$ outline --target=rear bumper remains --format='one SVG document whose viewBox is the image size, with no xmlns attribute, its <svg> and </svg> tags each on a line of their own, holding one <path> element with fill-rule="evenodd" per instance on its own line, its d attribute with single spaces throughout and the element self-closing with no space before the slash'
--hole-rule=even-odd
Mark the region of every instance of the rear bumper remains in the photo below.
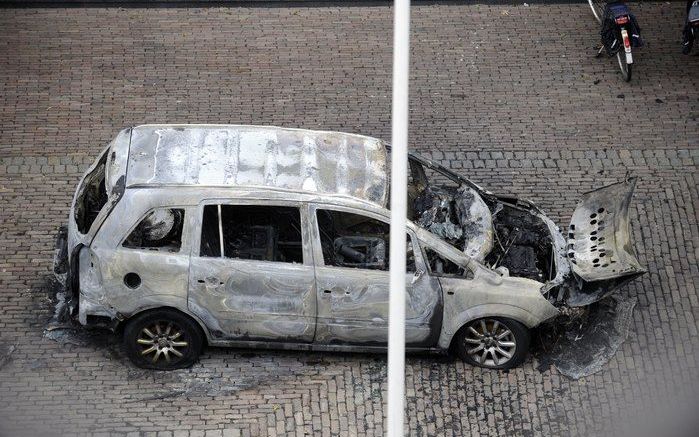
<svg viewBox="0 0 699 437">
<path fill-rule="evenodd" d="M 67 226 L 61 226 L 56 235 L 56 239 L 54 251 L 53 270 L 55 277 L 64 288 L 67 288 L 68 284 L 69 261 L 68 258 L 68 231 Z"/>
</svg>

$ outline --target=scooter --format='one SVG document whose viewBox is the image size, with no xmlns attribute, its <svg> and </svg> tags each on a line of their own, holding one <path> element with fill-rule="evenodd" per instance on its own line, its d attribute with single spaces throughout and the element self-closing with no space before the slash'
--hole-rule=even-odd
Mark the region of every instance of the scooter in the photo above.
<svg viewBox="0 0 699 437">
<path fill-rule="evenodd" d="M 688 55 L 691 51 L 695 40 L 699 35 L 699 0 L 689 0 L 687 3 L 687 16 L 683 33 L 683 42 L 682 53 Z"/>
<path fill-rule="evenodd" d="M 588 0 L 589 3 L 595 16 L 601 24 L 601 35 L 602 45 L 597 54 L 599 58 L 605 51 L 610 57 L 616 55 L 623 77 L 627 82 L 631 80 L 633 59 L 632 48 L 641 47 L 643 42 L 640 36 L 640 28 L 635 17 L 624 3 L 618 2 L 609 3 L 592 0 Z"/>
</svg>

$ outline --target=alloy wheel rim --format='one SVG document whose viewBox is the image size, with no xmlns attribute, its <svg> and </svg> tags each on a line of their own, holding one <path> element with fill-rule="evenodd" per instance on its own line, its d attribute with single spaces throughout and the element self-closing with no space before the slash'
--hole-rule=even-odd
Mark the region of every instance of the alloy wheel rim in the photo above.
<svg viewBox="0 0 699 437">
<path fill-rule="evenodd" d="M 516 350 L 516 341 L 513 333 L 507 326 L 498 320 L 485 318 L 474 322 L 468 326 L 466 335 L 464 341 L 467 353 L 475 362 L 483 366 L 490 367 L 494 367 L 504 365 L 512 359 Z"/>
<path fill-rule="evenodd" d="M 178 325 L 169 321 L 158 321 L 143 328 L 139 334 L 136 343 L 141 347 L 140 354 L 147 360 L 154 364 L 165 362 L 170 363 L 174 361 L 178 361 L 184 357 L 184 353 L 190 345 L 184 337 L 184 330 Z"/>
</svg>

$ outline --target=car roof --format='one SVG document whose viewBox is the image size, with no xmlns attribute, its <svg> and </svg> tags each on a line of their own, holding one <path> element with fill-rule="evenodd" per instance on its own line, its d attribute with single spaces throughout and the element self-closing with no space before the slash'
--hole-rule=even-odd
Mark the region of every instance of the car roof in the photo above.
<svg viewBox="0 0 699 437">
<path fill-rule="evenodd" d="M 269 189 L 349 197 L 386 207 L 388 195 L 387 148 L 381 140 L 367 136 L 338 132 L 283 128 L 271 126 L 223 125 L 162 124 L 137 126 L 131 129 L 126 187 L 182 186 L 217 187 L 248 187 L 260 190 Z"/>
</svg>

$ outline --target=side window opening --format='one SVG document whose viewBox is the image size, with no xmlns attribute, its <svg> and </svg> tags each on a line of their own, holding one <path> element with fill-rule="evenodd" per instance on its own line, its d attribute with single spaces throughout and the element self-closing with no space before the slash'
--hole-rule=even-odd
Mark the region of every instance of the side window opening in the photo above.
<svg viewBox="0 0 699 437">
<path fill-rule="evenodd" d="M 105 175 L 105 171 L 108 153 L 107 151 L 100 159 L 94 170 L 86 176 L 80 188 L 79 194 L 74 207 L 74 217 L 78 230 L 82 234 L 86 234 L 99 213 L 106 203 L 108 199 L 108 194 L 106 190 Z"/>
<path fill-rule="evenodd" d="M 466 278 L 473 278 L 472 272 L 443 257 L 433 250 L 428 247 L 425 247 L 425 252 L 431 273 L 436 276 L 450 276 Z"/>
<path fill-rule="evenodd" d="M 386 223 L 375 219 L 356 214 L 338 211 L 318 209 L 317 216 L 324 262 L 326 266 L 346 267 L 387 271 L 389 267 L 390 226 Z M 410 237 L 406 235 L 408 239 L 407 254 L 407 271 L 415 272 L 415 259 Z"/>
<path fill-rule="evenodd" d="M 202 228 L 200 248 L 200 256 L 205 257 L 221 257 L 221 246 L 219 220 L 219 205 L 206 205 L 204 208 L 203 216 L 201 224 Z"/>
<path fill-rule="evenodd" d="M 406 235 L 406 272 L 414 272 L 417 270 L 416 265 L 415 254 L 414 247 L 412 243 L 410 235 Z"/>
<path fill-rule="evenodd" d="M 126 239 L 123 243 L 123 247 L 135 249 L 145 249 L 157 251 L 175 252 L 179 252 L 182 242 L 182 235 L 184 219 L 184 209 L 176 208 L 157 208 L 148 213 L 141 221 Z"/>
<path fill-rule="evenodd" d="M 200 251 L 200 256 L 268 261 L 292 263 L 303 263 L 303 251 L 300 212 L 298 207 L 233 205 L 206 205 L 204 210 Z"/>
<path fill-rule="evenodd" d="M 300 212 L 297 207 L 270 206 L 255 206 L 221 205 L 221 219 L 223 235 L 224 256 L 230 258 L 249 259 L 295 263 L 303 263 Z"/>
</svg>

